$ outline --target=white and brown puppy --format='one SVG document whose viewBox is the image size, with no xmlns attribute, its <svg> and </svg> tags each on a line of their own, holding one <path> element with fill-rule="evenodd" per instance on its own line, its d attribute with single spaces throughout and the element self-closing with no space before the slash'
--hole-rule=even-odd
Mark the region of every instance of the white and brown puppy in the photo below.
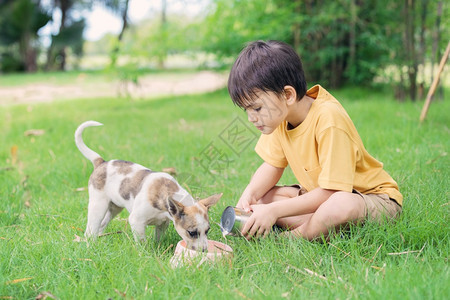
<svg viewBox="0 0 450 300">
<path fill-rule="evenodd" d="M 155 236 L 158 241 L 172 220 L 175 228 L 178 233 L 192 250 L 207 250 L 207 234 L 210 227 L 208 215 L 208 209 L 220 199 L 223 194 L 217 194 L 196 202 L 190 194 L 184 189 L 177 182 L 171 175 L 161 172 L 155 172 L 138 164 L 126 161 L 118 160 L 105 161 L 100 155 L 87 147 L 83 141 L 82 134 L 85 128 L 93 126 L 102 126 L 101 122 L 87 121 L 79 126 L 75 133 L 75 143 L 82 154 L 94 164 L 94 170 L 90 177 L 88 186 L 89 192 L 88 220 L 85 234 L 86 238 L 95 238 L 101 234 L 110 221 L 125 207 L 130 214 L 128 219 L 136 241 L 145 240 L 145 230 L 147 225 L 155 225 Z"/>
</svg>

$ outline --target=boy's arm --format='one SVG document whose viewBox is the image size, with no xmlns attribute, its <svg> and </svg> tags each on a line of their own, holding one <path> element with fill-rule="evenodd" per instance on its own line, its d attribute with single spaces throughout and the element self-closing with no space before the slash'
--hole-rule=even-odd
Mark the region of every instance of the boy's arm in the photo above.
<svg viewBox="0 0 450 300">
<path fill-rule="evenodd" d="M 247 212 L 251 210 L 250 205 L 255 204 L 263 196 L 273 187 L 274 187 L 281 177 L 285 169 L 275 167 L 265 162 L 256 170 L 250 181 L 240 198 L 236 206 L 237 208 L 242 208 Z"/>
<path fill-rule="evenodd" d="M 323 203 L 333 194 L 337 191 L 325 189 L 318 187 L 311 191 L 301 195 L 293 198 L 287 199 L 283 201 L 274 202 L 270 203 L 271 209 L 276 219 L 286 217 L 314 213 L 319 207 Z"/>
</svg>

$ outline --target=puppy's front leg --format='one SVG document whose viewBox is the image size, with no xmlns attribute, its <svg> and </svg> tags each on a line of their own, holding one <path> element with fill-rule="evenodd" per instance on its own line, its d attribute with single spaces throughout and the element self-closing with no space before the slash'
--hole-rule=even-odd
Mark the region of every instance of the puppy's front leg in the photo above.
<svg viewBox="0 0 450 300">
<path fill-rule="evenodd" d="M 161 238 L 164 234 L 169 225 L 169 221 L 167 222 L 165 222 L 159 225 L 156 225 L 155 230 L 155 238 L 156 242 L 159 242 Z"/>
</svg>

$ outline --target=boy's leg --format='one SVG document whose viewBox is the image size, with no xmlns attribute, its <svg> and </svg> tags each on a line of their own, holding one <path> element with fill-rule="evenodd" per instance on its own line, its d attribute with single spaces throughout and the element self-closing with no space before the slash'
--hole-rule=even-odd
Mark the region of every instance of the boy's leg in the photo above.
<svg viewBox="0 0 450 300">
<path fill-rule="evenodd" d="M 258 202 L 258 204 L 266 204 L 278 201 L 280 201 L 299 196 L 301 192 L 301 186 L 275 186 L 261 198 Z M 309 220 L 313 214 L 307 214 L 303 215 L 295 216 L 277 219 L 276 225 L 288 229 L 294 229 L 300 226 Z"/>
<path fill-rule="evenodd" d="M 357 192 L 353 193 L 345 192 L 336 192 L 318 208 L 315 213 L 277 219 L 276 225 L 292 230 L 286 233 L 311 240 L 322 235 L 327 236 L 331 230 L 337 229 L 344 224 L 362 222 L 367 218 L 384 220 L 383 213 L 389 217 L 394 218 L 401 212 L 401 207 L 389 199 L 387 195 L 378 195 L 375 202 L 369 195 L 363 195 Z M 265 204 L 277 201 L 280 201 L 299 196 L 300 187 L 286 186 L 275 186 L 258 201 L 258 204 Z"/>
<path fill-rule="evenodd" d="M 348 223 L 364 221 L 366 214 L 366 206 L 363 198 L 358 194 L 346 192 L 336 192 L 317 209 L 308 220 L 295 229 L 289 232 L 290 234 L 310 240 L 322 236 L 320 235 L 328 236 L 330 231 Z"/>
</svg>

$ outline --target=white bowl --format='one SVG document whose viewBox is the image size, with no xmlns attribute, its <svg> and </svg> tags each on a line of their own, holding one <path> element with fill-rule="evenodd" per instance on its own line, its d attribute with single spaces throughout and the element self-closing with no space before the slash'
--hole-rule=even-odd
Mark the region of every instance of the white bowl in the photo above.
<svg viewBox="0 0 450 300">
<path fill-rule="evenodd" d="M 188 249 L 184 240 L 180 240 L 177 245 L 173 256 L 170 261 L 171 266 L 175 268 L 184 265 L 191 265 L 196 262 L 197 267 L 206 262 L 210 263 L 213 262 L 219 262 L 217 261 L 225 262 L 231 265 L 231 260 L 233 253 L 233 251 L 231 247 L 223 243 L 216 241 L 208 240 L 208 251 L 204 252 Z"/>
</svg>

